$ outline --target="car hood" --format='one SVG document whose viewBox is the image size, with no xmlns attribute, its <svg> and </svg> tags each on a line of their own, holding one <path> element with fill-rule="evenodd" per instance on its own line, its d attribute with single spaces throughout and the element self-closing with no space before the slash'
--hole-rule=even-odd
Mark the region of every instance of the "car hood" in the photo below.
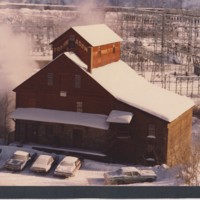
<svg viewBox="0 0 200 200">
<path fill-rule="evenodd" d="M 72 173 L 74 169 L 74 167 L 72 166 L 66 166 L 68 167 L 64 166 L 58 166 L 56 169 L 57 172 Z"/>
<path fill-rule="evenodd" d="M 14 165 L 18 166 L 22 164 L 24 161 L 16 159 L 11 159 L 7 161 L 6 164 L 9 165 Z"/>
<path fill-rule="evenodd" d="M 47 168 L 47 165 L 42 164 L 38 163 L 37 164 L 33 164 L 31 168 L 39 168 L 43 169 Z"/>
</svg>

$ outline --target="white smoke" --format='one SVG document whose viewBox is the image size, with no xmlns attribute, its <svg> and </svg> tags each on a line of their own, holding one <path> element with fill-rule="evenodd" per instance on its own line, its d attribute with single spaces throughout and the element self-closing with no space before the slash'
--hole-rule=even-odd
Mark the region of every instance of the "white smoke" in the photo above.
<svg viewBox="0 0 200 200">
<path fill-rule="evenodd" d="M 9 132 L 14 130 L 14 126 L 13 122 L 9 117 L 9 113 L 13 111 L 15 107 L 15 99 L 14 92 L 11 91 L 33 74 L 33 69 L 37 68 L 36 63 L 30 58 L 29 54 L 31 50 L 31 45 L 27 37 L 23 34 L 15 33 L 10 26 L 6 25 L 0 25 L 0 137 L 6 138 L 5 134 L 7 131 Z"/>
<path fill-rule="evenodd" d="M 29 76 L 33 74 L 33 68 L 37 67 L 36 63 L 32 61 L 29 55 L 29 54 L 31 50 L 31 45 L 27 37 L 23 34 L 15 33 L 10 26 L 6 25 L 0 25 L 0 93 L 9 92 L 21 83 L 26 80 Z"/>
<path fill-rule="evenodd" d="M 76 3 L 78 15 L 78 18 L 71 23 L 71 26 L 85 25 L 96 24 L 104 23 L 104 17 L 105 15 L 104 10 L 104 6 L 108 5 L 108 0 L 104 0 L 100 1 L 96 0 L 86 0 L 84 1 L 79 1 Z"/>
</svg>

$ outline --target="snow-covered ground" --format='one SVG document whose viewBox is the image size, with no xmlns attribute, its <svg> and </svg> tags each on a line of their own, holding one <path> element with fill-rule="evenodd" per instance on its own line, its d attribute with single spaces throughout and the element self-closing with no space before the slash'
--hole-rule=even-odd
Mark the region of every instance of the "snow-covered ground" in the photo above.
<svg viewBox="0 0 200 200">
<path fill-rule="evenodd" d="M 119 164 L 115 164 L 99 162 L 86 159 L 84 159 L 83 164 L 81 168 L 78 172 L 75 177 L 67 178 L 62 178 L 56 177 L 53 175 L 56 165 L 46 175 L 36 174 L 30 171 L 30 164 L 21 172 L 16 172 L 14 173 L 3 168 L 5 162 L 12 154 L 16 149 L 22 149 L 26 150 L 30 152 L 35 152 L 35 150 L 28 148 L 21 148 L 13 146 L 5 146 L 1 145 L 0 147 L 2 150 L 0 162 L 0 181 L 0 186 L 100 186 L 104 185 L 104 178 L 103 174 L 108 171 L 116 170 L 124 165 Z M 178 177 L 178 167 L 170 168 L 164 165 L 161 166 L 147 167 L 139 166 L 137 167 L 141 169 L 148 168 L 152 169 L 156 172 L 157 176 L 157 180 L 152 183 L 142 183 L 130 184 L 128 185 L 141 186 L 171 186 L 184 185 L 183 181 Z M 63 157 L 63 155 L 59 155 L 60 161 Z M 39 155 L 40 154 L 45 153 L 37 151 Z"/>
</svg>

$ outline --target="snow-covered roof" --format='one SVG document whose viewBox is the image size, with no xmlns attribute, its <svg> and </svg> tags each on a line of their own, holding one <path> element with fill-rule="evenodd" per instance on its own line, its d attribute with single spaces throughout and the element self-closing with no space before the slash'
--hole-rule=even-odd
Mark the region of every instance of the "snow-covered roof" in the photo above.
<svg viewBox="0 0 200 200">
<path fill-rule="evenodd" d="M 96 24 L 94 25 L 79 26 L 73 27 L 71 28 L 74 30 L 89 43 L 93 46 L 98 46 L 112 43 L 117 42 L 123 41 L 121 37 L 120 37 L 107 26 L 104 24 Z"/>
<path fill-rule="evenodd" d="M 121 170 L 124 172 L 138 172 L 139 171 L 136 167 L 130 166 L 127 167 L 126 165 L 125 167 L 121 167 Z"/>
<path fill-rule="evenodd" d="M 74 163 L 79 159 L 77 157 L 71 156 L 67 156 L 63 158 L 62 163 L 64 161 L 68 163 Z"/>
<path fill-rule="evenodd" d="M 107 122 L 114 123 L 122 123 L 129 124 L 131 122 L 133 115 L 133 113 L 129 112 L 122 111 L 116 110 L 112 110 L 109 115 L 107 119 Z"/>
<path fill-rule="evenodd" d="M 17 155 L 26 156 L 30 153 L 28 152 L 18 150 L 13 154 Z"/>
<path fill-rule="evenodd" d="M 53 156 L 49 155 L 39 155 L 36 161 L 37 162 L 43 161 L 47 161 Z"/>
<path fill-rule="evenodd" d="M 10 117 L 14 119 L 28 120 L 35 121 L 47 122 L 65 124 L 78 125 L 90 127 L 107 130 L 109 129 L 109 123 L 106 122 L 107 117 L 106 115 L 98 114 L 94 114 L 75 112 L 67 111 L 51 110 L 47 109 L 31 108 L 17 108 L 11 115 Z"/>
<path fill-rule="evenodd" d="M 175 119 L 189 109 L 194 106 L 194 102 L 190 99 L 184 96 L 181 96 L 172 92 L 150 83 L 140 76 L 130 67 L 127 64 L 120 60 L 106 65 L 98 68 L 92 69 L 92 73 L 87 72 L 87 65 L 83 62 L 82 62 L 78 56 L 71 52 L 66 52 L 65 55 L 66 56 L 79 66 L 111 94 L 120 101 L 137 108 L 157 117 L 169 122 L 173 121 Z"/>
</svg>

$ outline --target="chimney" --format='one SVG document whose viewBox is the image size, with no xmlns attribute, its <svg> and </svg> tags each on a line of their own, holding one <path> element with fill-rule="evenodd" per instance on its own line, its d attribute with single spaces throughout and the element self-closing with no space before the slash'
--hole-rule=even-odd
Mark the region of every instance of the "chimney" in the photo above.
<svg viewBox="0 0 200 200">
<path fill-rule="evenodd" d="M 88 68 L 88 72 L 92 73 L 93 61 L 93 48 L 91 47 L 88 48 L 89 52 L 89 57 Z"/>
</svg>

